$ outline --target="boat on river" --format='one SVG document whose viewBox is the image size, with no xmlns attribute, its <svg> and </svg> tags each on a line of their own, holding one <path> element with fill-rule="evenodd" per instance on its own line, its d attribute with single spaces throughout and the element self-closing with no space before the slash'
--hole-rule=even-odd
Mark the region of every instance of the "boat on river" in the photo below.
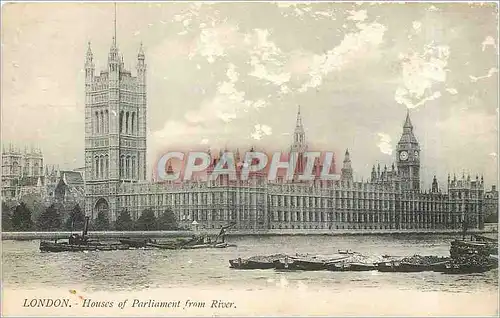
<svg viewBox="0 0 500 318">
<path fill-rule="evenodd" d="M 118 240 L 120 241 L 119 242 L 124 245 L 127 245 L 132 248 L 146 248 L 149 242 L 150 243 L 153 241 L 150 239 L 134 239 L 126 238 L 122 238 Z"/>
<path fill-rule="evenodd" d="M 89 217 L 86 217 L 83 230 L 81 235 L 75 233 L 70 235 L 67 242 L 60 242 L 56 239 L 54 242 L 42 240 L 40 243 L 39 248 L 41 252 L 73 252 L 96 251 L 105 251 L 122 250 L 126 250 L 130 248 L 130 246 L 125 244 L 119 243 L 104 243 L 96 241 L 90 241 L 87 235 L 88 231 Z"/>
<path fill-rule="evenodd" d="M 155 240 L 154 241 L 150 240 L 146 243 L 146 246 L 159 249 L 171 250 L 188 249 L 196 249 L 217 248 L 221 248 L 236 247 L 236 245 L 225 242 L 225 234 L 226 230 L 234 225 L 234 223 L 222 227 L 218 235 L 214 238 L 207 235 L 194 235 L 190 238 L 178 238 L 174 240 L 164 241 L 159 242 Z"/>
<path fill-rule="evenodd" d="M 446 257 L 430 256 L 425 256 L 415 255 L 411 257 L 406 257 L 399 260 L 395 260 L 376 263 L 377 270 L 381 272 L 412 272 L 435 271 L 439 271 L 444 270 L 445 266 L 450 259 Z"/>
<path fill-rule="evenodd" d="M 128 245 L 112 243 L 109 244 L 96 242 L 97 243 L 89 242 L 83 245 L 77 244 L 71 244 L 64 242 L 57 242 L 41 241 L 39 247 L 41 252 L 73 252 L 96 251 L 106 251 L 123 250 L 127 250 L 131 248 Z"/>
<path fill-rule="evenodd" d="M 329 271 L 335 271 L 333 272 L 342 271 L 369 271 L 376 270 L 376 265 L 372 263 L 359 263 L 339 262 L 334 262 L 326 265 L 326 269 Z"/>
<path fill-rule="evenodd" d="M 482 273 L 498 268 L 498 256 L 493 256 L 473 255 L 475 256 L 461 257 L 452 260 L 446 264 L 442 272 L 445 274 L 463 274 Z"/>
<path fill-rule="evenodd" d="M 296 254 L 296 256 L 288 256 L 282 257 L 278 259 L 273 262 L 276 270 L 294 270 L 311 271 L 315 271 L 326 270 L 328 264 L 348 258 L 348 256 L 339 254 L 329 255 L 312 255 L 306 254 L 304 255 Z"/>
<path fill-rule="evenodd" d="M 275 261 L 287 256 L 283 254 L 274 254 L 276 255 L 262 256 L 255 256 L 245 259 L 240 258 L 234 259 L 229 260 L 230 268 L 239 269 L 272 269 L 275 267 L 274 262 Z"/>
</svg>

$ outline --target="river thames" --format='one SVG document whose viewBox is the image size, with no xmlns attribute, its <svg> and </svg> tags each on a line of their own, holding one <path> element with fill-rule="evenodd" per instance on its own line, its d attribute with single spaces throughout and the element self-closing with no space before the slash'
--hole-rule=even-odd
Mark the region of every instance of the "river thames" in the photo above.
<svg viewBox="0 0 500 318">
<path fill-rule="evenodd" d="M 272 270 L 235 270 L 229 268 L 229 260 L 238 257 L 283 253 L 334 254 L 340 249 L 348 249 L 367 255 L 381 255 L 385 254 L 397 256 L 426 255 L 448 256 L 450 243 L 455 237 L 448 235 L 425 235 L 405 236 L 306 236 L 238 237 L 228 239 L 238 247 L 223 249 L 188 250 L 136 250 L 78 253 L 42 253 L 38 251 L 39 241 L 3 241 L 3 277 L 2 282 L 5 295 L 15 299 L 27 294 L 39 294 L 50 289 L 57 292 L 73 290 L 90 295 L 137 295 L 143 293 L 150 295 L 169 294 L 193 296 L 198 293 L 216 294 L 220 297 L 232 297 L 243 303 L 239 305 L 240 311 L 216 312 L 220 315 L 279 314 L 347 314 L 367 315 L 380 313 L 409 315 L 416 314 L 470 314 L 495 315 L 498 311 L 498 269 L 481 274 L 453 275 L 431 272 L 411 273 L 349 272 L 280 272 Z M 278 299 L 284 300 L 275 307 L 256 306 L 252 299 L 259 304 L 271 298 L 274 302 Z M 290 309 L 302 302 L 312 307 Z M 204 314 L 191 311 L 185 311 L 174 315 Z M 412 298 L 413 309 L 403 304 Z M 12 313 L 17 308 L 10 302 Z M 390 301 L 392 306 L 382 305 Z M 103 315 L 113 314 L 105 311 Z"/>
</svg>

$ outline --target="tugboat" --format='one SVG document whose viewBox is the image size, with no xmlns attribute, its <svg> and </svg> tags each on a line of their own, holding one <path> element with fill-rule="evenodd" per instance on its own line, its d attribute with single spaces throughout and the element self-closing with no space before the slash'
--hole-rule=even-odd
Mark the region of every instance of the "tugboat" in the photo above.
<svg viewBox="0 0 500 318">
<path fill-rule="evenodd" d="M 93 241 L 89 241 L 88 237 L 88 233 L 89 217 L 87 216 L 84 224 L 84 228 L 81 235 L 75 233 L 70 235 L 67 242 L 57 242 L 57 238 L 55 242 L 45 241 L 41 241 L 39 247 L 41 252 L 72 252 L 95 251 L 125 250 L 129 249 L 129 245 L 121 244 L 106 244 L 98 242 Z"/>
</svg>

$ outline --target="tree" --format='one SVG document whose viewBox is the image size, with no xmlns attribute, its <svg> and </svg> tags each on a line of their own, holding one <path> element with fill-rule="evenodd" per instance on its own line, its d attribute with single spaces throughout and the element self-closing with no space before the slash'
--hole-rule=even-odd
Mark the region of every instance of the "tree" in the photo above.
<svg viewBox="0 0 500 318">
<path fill-rule="evenodd" d="M 33 220 L 37 220 L 39 217 L 45 210 L 47 206 L 43 204 L 43 200 L 40 194 L 32 193 L 28 193 L 30 194 L 26 194 L 21 197 L 20 201 L 24 203 L 27 208 L 31 211 L 31 216 Z"/>
<path fill-rule="evenodd" d="M 175 215 L 172 210 L 169 207 L 158 219 L 157 224 L 158 222 L 158 227 L 156 227 L 160 230 L 177 230 L 178 226 L 177 221 Z"/>
<path fill-rule="evenodd" d="M 98 231 L 102 231 L 109 230 L 110 228 L 110 223 L 106 213 L 104 211 L 100 211 L 97 216 L 97 217 L 94 221 L 93 228 Z"/>
<path fill-rule="evenodd" d="M 11 209 L 6 203 L 2 201 L 2 207 L 1 211 L 2 215 L 2 231 L 11 231 L 12 229 L 12 213 Z"/>
<path fill-rule="evenodd" d="M 137 219 L 136 228 L 137 230 L 146 231 L 156 230 L 157 222 L 156 218 L 153 211 L 149 208 L 144 210 L 138 220 Z"/>
<path fill-rule="evenodd" d="M 83 229 L 85 222 L 85 217 L 78 203 L 73 208 L 69 216 L 66 220 L 64 228 L 67 230 L 71 230 L 74 231 L 83 230 Z"/>
<path fill-rule="evenodd" d="M 133 220 L 132 220 L 129 212 L 125 209 L 123 209 L 119 215 L 115 223 L 115 229 L 119 231 L 129 231 L 134 229 L 134 224 Z"/>
<path fill-rule="evenodd" d="M 18 205 L 17 205 L 15 209 L 11 219 L 12 223 L 12 229 L 15 231 L 28 231 L 33 230 L 34 226 L 33 222 L 31 218 L 31 211 L 29 210 L 24 202 L 22 202 Z"/>
<path fill-rule="evenodd" d="M 61 217 L 58 208 L 53 204 L 52 204 L 38 217 L 36 226 L 38 230 L 43 231 L 55 231 L 60 229 L 61 227 Z"/>
</svg>

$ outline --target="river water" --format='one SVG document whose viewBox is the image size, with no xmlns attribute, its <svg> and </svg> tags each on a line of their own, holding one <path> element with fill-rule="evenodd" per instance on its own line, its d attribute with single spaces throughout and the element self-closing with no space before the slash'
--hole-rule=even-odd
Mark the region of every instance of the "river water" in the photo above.
<svg viewBox="0 0 500 318">
<path fill-rule="evenodd" d="M 397 256 L 426 255 L 449 256 L 449 243 L 454 237 L 443 235 L 416 235 L 412 236 L 346 236 L 342 237 L 320 236 L 233 237 L 229 238 L 230 243 L 237 244 L 236 248 L 196 250 L 136 250 L 80 253 L 42 253 L 38 251 L 39 241 L 3 241 L 3 273 L 2 282 L 4 290 L 19 291 L 38 290 L 49 288 L 77 288 L 88 293 L 110 292 L 123 293 L 150 290 L 214 290 L 256 292 L 260 295 L 276 290 L 307 290 L 312 293 L 324 291 L 341 294 L 351 291 L 358 291 L 368 295 L 390 290 L 411 295 L 417 293 L 490 295 L 492 300 L 498 298 L 498 270 L 485 273 L 464 275 L 449 275 L 431 272 L 415 273 L 343 272 L 280 272 L 272 270 L 235 270 L 229 268 L 229 260 L 233 258 L 282 253 L 334 254 L 340 249 L 348 249 L 367 255 L 381 255 L 385 254 Z M 498 308 L 496 302 L 489 304 L 491 308 Z M 376 313 L 370 311 L 361 313 L 367 315 Z"/>
</svg>

